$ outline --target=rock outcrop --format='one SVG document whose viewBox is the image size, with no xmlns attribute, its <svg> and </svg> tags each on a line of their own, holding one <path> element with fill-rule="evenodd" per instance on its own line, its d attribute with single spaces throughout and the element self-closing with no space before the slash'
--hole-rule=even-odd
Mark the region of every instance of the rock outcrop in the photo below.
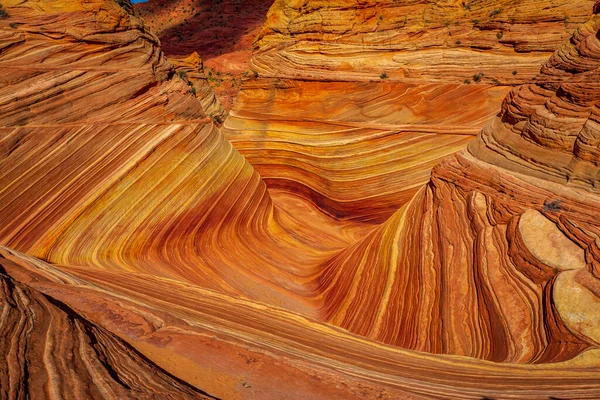
<svg viewBox="0 0 600 400">
<path fill-rule="evenodd" d="M 573 37 L 546 62 L 532 84 L 516 87 L 506 99 L 502 111 L 464 151 L 446 159 L 434 168 L 430 182 L 406 206 L 372 234 L 333 259 L 324 267 L 330 272 L 322 283 L 329 297 L 326 301 L 330 322 L 360 334 L 402 347 L 437 353 L 460 354 L 497 361 L 535 363 L 564 361 L 599 344 L 596 320 L 600 282 L 596 277 L 598 229 L 596 211 L 600 205 L 598 157 L 598 109 L 600 90 L 597 74 L 600 69 L 600 18 L 596 15 L 574 33 Z M 356 253 L 363 254 L 362 263 L 356 263 Z M 343 280 L 341 276 L 356 276 L 355 280 Z"/>
<path fill-rule="evenodd" d="M 0 388 L 21 397 L 36 397 L 74 385 L 84 398 L 207 397 L 278 399 L 293 393 L 296 399 L 433 398 L 600 398 L 600 338 L 597 325 L 600 266 L 600 228 L 594 214 L 600 205 L 597 140 L 600 56 L 599 21 L 589 2 L 561 3 L 551 13 L 522 1 L 531 21 L 551 28 L 536 53 L 532 39 L 525 36 L 505 50 L 532 67 L 572 28 L 570 21 L 588 19 L 525 86 L 483 85 L 435 81 L 456 78 L 449 70 L 426 72 L 417 83 L 386 78 L 374 84 L 348 71 L 351 82 L 284 79 L 267 75 L 248 82 L 237 109 L 225 122 L 226 136 L 214 122 L 214 95 L 204 83 L 197 58 L 167 60 L 157 40 L 126 2 L 69 0 L 58 2 L 4 0 L 0 27 L 0 270 L 2 315 L 0 352 L 21 360 L 0 374 Z M 327 4 L 306 2 L 281 15 L 275 6 L 257 45 L 256 63 L 273 56 L 269 35 L 286 35 Z M 501 16 L 486 2 L 444 7 L 494 19 Z M 500 112 L 473 141 L 472 131 L 509 90 Z M 569 10 L 569 21 L 550 19 L 558 10 Z M 426 10 L 438 8 L 428 2 L 410 6 Z M 46 368 L 46 373 L 33 376 L 29 368 Z M 410 103 L 412 111 L 388 112 Z M 443 109 L 454 98 L 461 105 Z M 372 10 L 368 3 L 354 13 Z"/>
<path fill-rule="evenodd" d="M 257 77 L 244 84 L 224 131 L 227 137 L 264 178 L 269 187 L 302 195 L 334 217 L 381 223 L 409 200 L 428 179 L 432 167 L 446 156 L 465 147 L 487 121 L 497 113 L 503 99 L 513 86 L 526 82 L 536 75 L 541 65 L 578 25 L 587 20 L 594 1 L 554 1 L 541 6 L 539 1 L 424 1 L 415 2 L 375 1 L 354 2 L 282 1 L 272 5 L 265 26 L 257 38 L 251 68 Z"/>
<path fill-rule="evenodd" d="M 186 57 L 195 52 L 203 59 L 209 81 L 219 101 L 226 111 L 230 110 L 240 88 L 240 83 L 246 76 L 252 53 L 252 44 L 265 21 L 268 9 L 274 0 L 223 0 L 219 1 L 207 0 L 181 0 L 173 1 L 151 0 L 147 2 L 137 4 L 133 7 L 143 18 L 147 25 L 161 39 L 163 52 L 169 57 Z"/>
<path fill-rule="evenodd" d="M 81 399 L 107 399 L 126 398 L 149 399 L 212 399 L 200 391 L 166 373 L 122 340 L 98 325 L 87 320 L 65 304 L 23 284 L 7 274 L 5 268 L 21 268 L 0 254 L 0 306 L 2 310 L 0 322 L 0 355 L 0 396 L 5 399 L 27 399 L 31 398 L 62 399 L 66 398 Z"/>
<path fill-rule="evenodd" d="M 227 115 L 227 113 L 215 96 L 213 89 L 209 83 L 205 73 L 203 63 L 198 54 L 195 52 L 186 57 L 170 56 L 169 59 L 173 64 L 179 77 L 187 81 L 188 85 L 192 87 L 192 91 L 199 100 L 205 113 L 210 116 L 214 123 L 220 128 Z"/>
</svg>

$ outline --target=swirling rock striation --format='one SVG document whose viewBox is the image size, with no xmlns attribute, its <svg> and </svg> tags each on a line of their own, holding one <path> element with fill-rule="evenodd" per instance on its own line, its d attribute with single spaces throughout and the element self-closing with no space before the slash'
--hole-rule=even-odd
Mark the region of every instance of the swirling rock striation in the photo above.
<svg viewBox="0 0 600 400">
<path fill-rule="evenodd" d="M 91 372 L 80 361 L 129 376 L 132 391 L 105 397 L 143 397 L 145 393 L 192 394 L 196 386 L 219 397 L 280 398 L 293 391 L 301 398 L 517 397 L 598 398 L 599 342 L 597 319 L 600 231 L 594 213 L 599 207 L 596 132 L 598 87 L 594 78 L 600 58 L 598 15 L 594 15 L 548 60 L 533 83 L 515 88 L 505 100 L 502 112 L 459 154 L 444 156 L 466 146 L 471 136 L 455 126 L 484 119 L 488 111 L 458 114 L 442 108 L 451 99 L 462 99 L 461 107 L 470 107 L 461 93 L 468 91 L 489 109 L 508 90 L 472 85 L 439 86 L 437 82 L 308 82 L 266 77 L 249 82 L 240 104 L 252 89 L 257 96 L 253 111 L 262 127 L 233 113 L 225 123 L 227 134 L 258 169 L 277 159 L 264 180 L 225 137 L 208 114 L 214 98 L 201 81 L 197 58 L 169 61 L 160 50 L 158 40 L 130 10 L 109 0 L 51 2 L 10 0 L 3 3 L 9 18 L 0 19 L 0 235 L 4 309 L 13 321 L 28 321 L 36 335 L 46 335 L 45 348 L 27 354 L 33 365 L 51 366 L 43 350 L 58 344 L 83 348 L 91 358 L 65 359 L 55 353 L 65 381 L 87 391 Z M 1 375 L 1 386 L 26 394 L 28 378 L 18 372 Z M 10 355 L 25 351 L 28 334 L 23 331 L 2 349 Z M 412 104 L 405 129 L 397 129 L 400 104 Z M 433 120 L 439 135 L 416 123 Z M 334 106 L 339 99 L 353 101 L 341 110 Z M 65 343 L 55 339 L 59 320 Z M 290 123 L 291 108 L 304 112 Z M 576 14 L 579 5 L 560 5 Z M 157 377 L 135 381 L 159 370 Z M 258 100 L 273 106 L 259 110 Z M 78 376 L 68 376 L 70 362 Z M 373 97 L 363 105 L 364 92 Z M 353 97 L 348 88 L 361 88 Z"/>
<path fill-rule="evenodd" d="M 4 49 L 0 55 L 0 103 L 3 107 L 0 149 L 0 203 L 2 207 L 0 237 L 1 243 L 58 264 L 88 266 L 117 270 L 143 271 L 195 283 L 228 293 L 249 296 L 304 309 L 302 297 L 311 290 L 302 284 L 302 277 L 311 267 L 306 260 L 322 260 L 351 241 L 341 229 L 315 226 L 321 234 L 311 236 L 313 221 L 298 227 L 298 219 L 275 208 L 260 177 L 221 134 L 192 93 L 192 89 L 157 47 L 158 42 L 136 17 L 109 0 L 92 3 L 62 3 L 64 8 L 44 10 L 35 2 L 16 3 L 7 9 L 11 16 L 0 28 Z M 73 29 L 64 30 L 65 21 L 75 21 Z M 18 20 L 16 29 L 8 24 Z"/>
<path fill-rule="evenodd" d="M 460 398 L 469 399 L 515 397 L 526 399 L 535 399 L 556 396 L 563 398 L 596 398 L 600 392 L 597 380 L 598 368 L 585 359 L 539 365 L 490 363 L 474 358 L 438 356 L 388 346 L 273 306 L 232 297 L 192 285 L 139 273 L 115 272 L 73 267 L 56 267 L 6 248 L 0 248 L 0 262 L 14 279 L 58 301 L 71 304 L 89 320 L 109 328 L 165 370 L 200 387 L 205 387 L 222 398 L 246 398 L 279 399 L 293 393 L 295 398 L 365 399 Z"/>
<path fill-rule="evenodd" d="M 560 48 L 544 65 L 533 83 L 516 88 L 504 101 L 501 114 L 488 125 L 479 138 L 470 145 L 470 152 L 480 158 L 487 157 L 496 164 L 517 172 L 523 172 L 569 186 L 583 188 L 596 194 L 598 190 L 598 169 L 600 162 L 599 96 L 598 65 L 599 42 L 597 33 L 600 26 L 597 18 L 593 18 L 576 31 L 571 40 Z"/>
<path fill-rule="evenodd" d="M 256 77 L 245 83 L 225 125 L 225 135 L 259 172 L 269 187 L 300 194 L 323 211 L 338 218 L 382 223 L 411 198 L 428 179 L 432 167 L 446 156 L 463 148 L 497 112 L 503 99 L 513 86 L 526 82 L 537 74 L 540 66 L 589 14 L 593 1 L 559 1 L 543 3 L 536 1 L 422 1 L 414 2 L 374 1 L 355 2 L 287 1 L 275 1 L 256 41 L 251 67 Z"/>
<path fill-rule="evenodd" d="M 468 149 L 446 159 L 434 168 L 430 182 L 401 210 L 374 232 L 327 263 L 319 281 L 328 298 L 325 302 L 329 321 L 359 334 L 399 346 L 430 352 L 459 354 L 497 361 L 536 363 L 565 361 L 588 349 L 597 349 L 599 336 L 595 319 L 598 312 L 597 245 L 599 232 L 596 211 L 600 205 L 598 190 L 598 155 L 594 143 L 600 87 L 595 76 L 600 67 L 599 17 L 595 14 L 544 65 L 534 83 L 515 88 L 505 100 L 502 113 L 490 122 Z M 354 280 L 342 279 L 350 274 Z M 362 255 L 358 264 L 356 254 Z"/>
<path fill-rule="evenodd" d="M 162 370 L 122 340 L 98 325 L 87 320 L 65 304 L 17 281 L 5 272 L 5 267 L 14 263 L 0 255 L 0 306 L 1 310 L 0 333 L 2 340 L 0 344 L 0 397 L 7 399 L 33 399 L 37 398 L 56 399 L 72 398 L 85 399 L 136 398 L 141 399 L 213 399 Z"/>
</svg>

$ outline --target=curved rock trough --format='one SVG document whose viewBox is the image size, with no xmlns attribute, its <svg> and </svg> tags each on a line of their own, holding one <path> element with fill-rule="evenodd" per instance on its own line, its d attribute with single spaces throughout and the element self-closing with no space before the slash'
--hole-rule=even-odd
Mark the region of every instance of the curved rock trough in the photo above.
<svg viewBox="0 0 600 400">
<path fill-rule="evenodd" d="M 594 399 L 600 397 L 600 59 L 600 7 L 589 1 L 523 1 L 421 2 L 275 1 L 255 42 L 249 73 L 229 117 L 216 100 L 198 55 L 164 56 L 159 40 L 126 0 L 2 0 L 0 24 L 0 356 L 0 399 L 133 398 L 311 399 L 540 398 Z"/>
</svg>

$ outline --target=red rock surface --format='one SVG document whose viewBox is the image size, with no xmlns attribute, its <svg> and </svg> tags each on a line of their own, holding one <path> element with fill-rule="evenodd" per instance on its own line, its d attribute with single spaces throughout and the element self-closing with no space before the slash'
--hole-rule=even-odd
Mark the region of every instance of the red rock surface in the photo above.
<svg viewBox="0 0 600 400">
<path fill-rule="evenodd" d="M 0 321 L 0 353 L 2 357 L 0 363 L 0 395 L 7 399 L 46 398 L 113 398 L 213 399 L 196 389 L 167 373 L 112 333 L 85 318 L 61 301 L 46 295 L 15 279 L 7 273 L 6 269 L 15 270 L 19 273 L 25 273 L 18 264 L 25 261 L 17 256 L 15 262 L 5 257 L 13 254 L 3 249 L 0 258 L 0 304 L 3 312 Z"/>
<path fill-rule="evenodd" d="M 586 23 L 546 35 L 537 54 L 532 36 L 519 38 L 524 55 L 512 48 L 501 50 L 501 59 L 515 58 L 532 69 L 543 55 L 550 57 L 529 83 L 514 88 L 455 83 L 462 69 L 425 69 L 417 81 L 390 79 L 372 84 L 357 71 L 339 69 L 350 78 L 309 81 L 265 75 L 248 82 L 236 110 L 225 120 L 225 136 L 217 126 L 214 100 L 195 57 L 165 58 L 158 40 L 126 3 L 121 6 L 111 0 L 45 2 L 7 0 L 0 24 L 0 308 L 3 357 L 21 356 L 13 369 L 0 371 L 0 387 L 23 397 L 63 398 L 52 387 L 75 387 L 86 398 L 200 397 L 274 399 L 516 398 L 600 398 L 600 336 L 598 323 L 600 228 L 595 213 L 600 203 L 597 149 L 600 53 L 599 17 L 582 3 L 561 3 L 551 12 L 522 1 L 532 23 L 557 25 L 553 12 L 567 10 Z M 311 27 L 311 12 L 332 3 L 289 3 L 293 15 L 272 9 L 254 60 L 285 71 L 286 63 L 270 64 L 264 60 L 285 56 L 302 61 L 304 56 L 282 45 L 278 54 L 261 46 L 288 36 L 297 26 Z M 474 140 L 471 133 L 507 91 L 501 111 Z M 492 18 L 489 2 L 481 2 L 470 11 Z M 572 37 L 550 56 L 550 45 L 574 29 Z M 93 372 L 115 393 L 98 393 Z M 29 374 L 29 366 L 47 370 L 46 374 Z M 22 322 L 32 329 L 9 329 Z M 88 356 L 73 358 L 74 348 Z M 428 2 L 416 6 L 438 10 Z M 367 19 L 353 29 L 366 29 Z"/>
<path fill-rule="evenodd" d="M 348 1 L 276 1 L 256 42 L 251 68 L 258 75 L 244 85 L 223 131 L 227 137 L 263 177 L 268 186 L 304 196 L 325 212 L 338 218 L 383 222 L 408 201 L 428 179 L 432 167 L 444 157 L 465 147 L 487 121 L 497 113 L 503 99 L 512 87 L 534 78 L 541 65 L 578 25 L 587 20 L 594 1 L 555 1 L 541 7 L 539 1 L 444 1 L 395 2 L 391 1 L 362 1 L 360 7 Z"/>
<path fill-rule="evenodd" d="M 149 28 L 159 36 L 162 43 L 162 48 L 167 56 L 187 56 L 196 52 L 204 62 L 206 73 L 219 101 L 228 112 L 230 110 L 248 69 L 252 50 L 252 44 L 265 21 L 268 10 L 274 0 L 175 0 L 170 1 L 152 0 L 134 6 Z"/>
</svg>

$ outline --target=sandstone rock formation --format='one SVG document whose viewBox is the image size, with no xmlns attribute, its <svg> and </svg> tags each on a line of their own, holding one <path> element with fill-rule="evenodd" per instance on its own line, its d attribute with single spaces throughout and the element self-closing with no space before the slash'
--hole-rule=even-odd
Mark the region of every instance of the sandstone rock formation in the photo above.
<svg viewBox="0 0 600 400">
<path fill-rule="evenodd" d="M 537 363 L 563 361 L 598 345 L 596 318 L 599 282 L 594 274 L 598 232 L 596 213 L 600 199 L 598 195 L 598 136 L 597 113 L 600 85 L 596 75 L 600 67 L 600 18 L 595 16 L 574 33 L 573 37 L 546 62 L 532 84 L 517 87 L 505 100 L 502 111 L 470 145 L 468 150 L 448 158 L 434 168 L 430 182 L 401 210 L 375 231 L 326 265 L 330 278 L 324 283 L 329 291 L 328 317 L 331 322 L 357 333 L 399 346 L 437 353 L 460 354 L 497 361 Z M 367 267 L 371 276 L 362 283 L 338 278 L 349 275 L 362 277 Z M 357 264 L 355 256 L 358 252 L 366 261 Z M 344 288 L 335 287 L 337 282 L 343 282 Z M 358 288 L 365 296 L 357 296 Z M 437 291 L 442 297 L 432 296 Z"/>
<path fill-rule="evenodd" d="M 192 87 L 192 91 L 200 101 L 204 111 L 213 121 L 217 126 L 221 126 L 226 117 L 227 113 L 220 103 L 217 99 L 204 71 L 203 63 L 198 54 L 195 52 L 186 57 L 169 56 L 169 59 L 173 64 L 180 78 L 187 81 L 188 85 Z"/>
<path fill-rule="evenodd" d="M 263 177 L 270 188 L 301 194 L 322 210 L 336 217 L 382 223 L 407 202 L 428 179 L 431 168 L 444 157 L 463 148 L 490 118 L 497 113 L 503 99 L 513 85 L 524 83 L 536 75 L 540 66 L 579 24 L 587 20 L 594 1 L 555 1 L 541 4 L 537 1 L 363 1 L 359 6 L 349 1 L 281 1 L 272 6 L 265 26 L 257 39 L 251 67 L 259 77 L 244 84 L 224 131 L 227 137 Z"/>
<path fill-rule="evenodd" d="M 204 60 L 207 75 L 219 101 L 228 112 L 231 108 L 238 93 L 241 81 L 247 73 L 252 52 L 252 43 L 265 21 L 268 9 L 274 1 L 270 0 L 181 0 L 173 1 L 151 0 L 134 6 L 137 12 L 142 16 L 148 27 L 160 37 L 163 50 L 168 57 L 185 57 L 195 52 Z"/>
<path fill-rule="evenodd" d="M 88 398 L 199 397 L 277 399 L 293 396 L 298 399 L 497 398 L 600 398 L 598 313 L 600 246 L 598 220 L 598 115 L 600 55 L 600 17 L 578 2 L 556 6 L 586 20 L 528 83 L 512 89 L 500 111 L 475 140 L 458 124 L 480 124 L 497 99 L 466 116 L 442 110 L 449 100 L 495 99 L 510 89 L 476 85 L 441 83 L 431 74 L 421 82 L 371 83 L 350 72 L 355 82 L 308 82 L 260 76 L 241 93 L 239 108 L 224 123 L 234 148 L 215 123 L 215 103 L 195 57 L 167 60 L 156 39 L 126 2 L 68 0 L 57 2 L 4 0 L 5 18 L 0 19 L 0 311 L 3 356 L 20 360 L 0 373 L 0 386 L 9 396 L 60 398 L 71 385 Z M 285 20 L 274 7 L 257 47 L 256 63 L 278 55 L 261 49 L 279 21 L 290 29 L 311 15 L 318 3 L 289 4 L 300 19 Z M 437 124 L 418 132 L 413 119 L 395 120 L 401 112 L 388 112 L 407 103 Z M 547 35 L 539 54 L 509 52 L 533 66 L 570 27 Z M 554 14 L 522 1 L 533 22 L 558 27 Z M 451 2 L 448 7 L 495 17 L 487 1 L 465 8 Z M 293 121 L 276 110 L 301 110 L 304 116 Z M 534 40 L 520 37 L 519 48 L 530 51 Z M 269 160 L 276 160 L 264 179 L 258 173 Z M 316 161 L 309 169 L 300 155 Z M 30 367 L 47 371 L 33 377 Z M 313 181 L 323 186 L 316 196 Z"/>
<path fill-rule="evenodd" d="M 68 306 L 54 298 L 49 297 L 13 279 L 4 269 L 13 266 L 13 262 L 0 255 L 0 299 L 3 312 L 0 321 L 1 353 L 0 394 L 4 399 L 57 398 L 122 398 L 207 399 L 211 398 L 163 371 L 113 334 L 82 317 Z"/>
</svg>

